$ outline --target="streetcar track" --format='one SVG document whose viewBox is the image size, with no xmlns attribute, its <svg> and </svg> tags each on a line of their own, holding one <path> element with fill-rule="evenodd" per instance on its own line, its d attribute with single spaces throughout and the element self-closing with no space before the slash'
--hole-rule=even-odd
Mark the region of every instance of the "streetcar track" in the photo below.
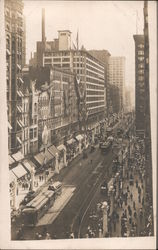
<svg viewBox="0 0 158 250">
<path fill-rule="evenodd" d="M 93 193 L 93 192 L 96 187 L 98 183 L 102 179 L 102 175 L 104 172 L 106 168 L 107 171 L 107 167 L 109 167 L 110 166 L 112 162 L 111 158 L 110 157 L 107 163 L 106 161 L 106 166 L 104 166 L 104 167 L 101 172 L 101 173 L 97 179 L 95 186 L 93 187 L 87 195 L 83 202 L 81 207 L 80 207 L 78 212 L 73 220 L 73 223 L 71 225 L 71 231 L 73 231 L 74 226 L 77 219 L 80 215 L 81 214 L 84 214 L 85 213 L 85 209 L 84 211 L 81 210 L 85 207 L 84 206 L 88 200 L 87 197 L 91 197 L 90 193 L 91 195 L 92 193 L 94 198 L 95 196 L 95 195 L 98 191 L 99 187 L 99 185 L 95 193 Z M 105 158 L 102 163 L 103 165 L 106 160 Z M 90 204 L 93 199 L 93 198 L 92 198 L 89 203 Z M 105 178 L 106 173 L 105 171 L 104 180 Z M 86 208 L 87 210 L 87 205 Z M 83 215 L 82 216 L 83 219 Z M 92 176 L 91 177 L 92 179 Z"/>
</svg>

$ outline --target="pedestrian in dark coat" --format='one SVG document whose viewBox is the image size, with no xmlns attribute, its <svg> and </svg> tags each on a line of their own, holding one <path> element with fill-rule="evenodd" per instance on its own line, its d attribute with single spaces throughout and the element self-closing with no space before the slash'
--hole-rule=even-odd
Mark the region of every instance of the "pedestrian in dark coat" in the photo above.
<svg viewBox="0 0 158 250">
<path fill-rule="evenodd" d="M 130 196 L 131 200 L 132 202 L 133 196 L 132 192 Z"/>
<path fill-rule="evenodd" d="M 133 201 L 133 209 L 136 210 L 135 203 L 135 201 Z"/>
<path fill-rule="evenodd" d="M 139 203 L 141 203 L 141 197 L 139 193 L 138 198 Z"/>
</svg>

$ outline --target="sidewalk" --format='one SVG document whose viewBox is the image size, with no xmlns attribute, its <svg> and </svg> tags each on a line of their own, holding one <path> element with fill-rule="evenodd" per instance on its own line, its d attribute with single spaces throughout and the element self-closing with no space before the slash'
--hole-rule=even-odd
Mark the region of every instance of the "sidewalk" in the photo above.
<svg viewBox="0 0 158 250">
<path fill-rule="evenodd" d="M 125 183 L 124 184 L 123 191 L 126 192 L 127 190 L 127 186 L 129 186 L 129 189 L 127 201 L 127 206 L 124 201 L 121 209 L 121 207 L 117 207 L 115 210 L 119 215 L 119 220 L 116 224 L 116 230 L 114 230 L 114 225 L 112 225 L 112 237 L 120 237 L 122 236 L 121 231 L 121 217 L 124 211 L 125 212 L 126 210 L 127 216 L 127 237 L 130 236 L 140 236 L 140 232 L 143 230 L 144 226 L 144 219 L 140 219 L 140 208 L 142 208 L 142 202 L 141 202 L 138 201 L 138 189 L 136 186 L 136 180 L 138 180 L 138 186 L 140 186 L 142 191 L 141 192 L 141 201 L 142 201 L 143 193 L 142 185 L 141 181 L 135 172 L 134 179 L 134 185 L 132 186 L 129 185 L 129 179 L 126 179 Z M 128 210 L 128 206 L 130 206 L 132 211 L 132 217 L 131 215 L 132 221 L 132 222 L 136 223 L 136 226 L 135 231 L 133 235 L 131 233 L 132 227 L 132 223 L 129 223 L 129 220 L 130 216 Z M 135 210 L 137 214 L 137 216 L 138 217 L 134 218 L 134 212 Z M 133 205 L 133 201 L 135 201 L 135 207 L 136 209 L 134 210 Z M 131 200 L 130 196 L 131 192 L 133 196 L 132 200 Z"/>
</svg>

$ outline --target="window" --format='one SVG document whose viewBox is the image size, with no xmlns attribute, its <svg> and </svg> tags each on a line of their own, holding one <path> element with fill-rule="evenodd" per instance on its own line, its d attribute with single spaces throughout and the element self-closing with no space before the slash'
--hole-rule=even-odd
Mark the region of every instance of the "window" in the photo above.
<svg viewBox="0 0 158 250">
<path fill-rule="evenodd" d="M 34 137 L 37 137 L 37 128 L 35 128 L 34 131 Z"/>
<path fill-rule="evenodd" d="M 30 129 L 30 139 L 33 139 L 33 129 Z"/>
<path fill-rule="evenodd" d="M 144 55 L 144 51 L 143 50 L 139 50 L 138 53 L 138 55 Z"/>
</svg>

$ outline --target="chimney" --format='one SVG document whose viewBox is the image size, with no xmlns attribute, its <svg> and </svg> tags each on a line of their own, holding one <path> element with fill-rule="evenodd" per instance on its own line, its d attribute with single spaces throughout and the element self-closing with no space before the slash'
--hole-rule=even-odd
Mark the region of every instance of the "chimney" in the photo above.
<svg viewBox="0 0 158 250">
<path fill-rule="evenodd" d="M 46 39 L 45 38 L 45 10 L 46 9 L 42 8 L 42 41 L 44 44 Z"/>
</svg>

